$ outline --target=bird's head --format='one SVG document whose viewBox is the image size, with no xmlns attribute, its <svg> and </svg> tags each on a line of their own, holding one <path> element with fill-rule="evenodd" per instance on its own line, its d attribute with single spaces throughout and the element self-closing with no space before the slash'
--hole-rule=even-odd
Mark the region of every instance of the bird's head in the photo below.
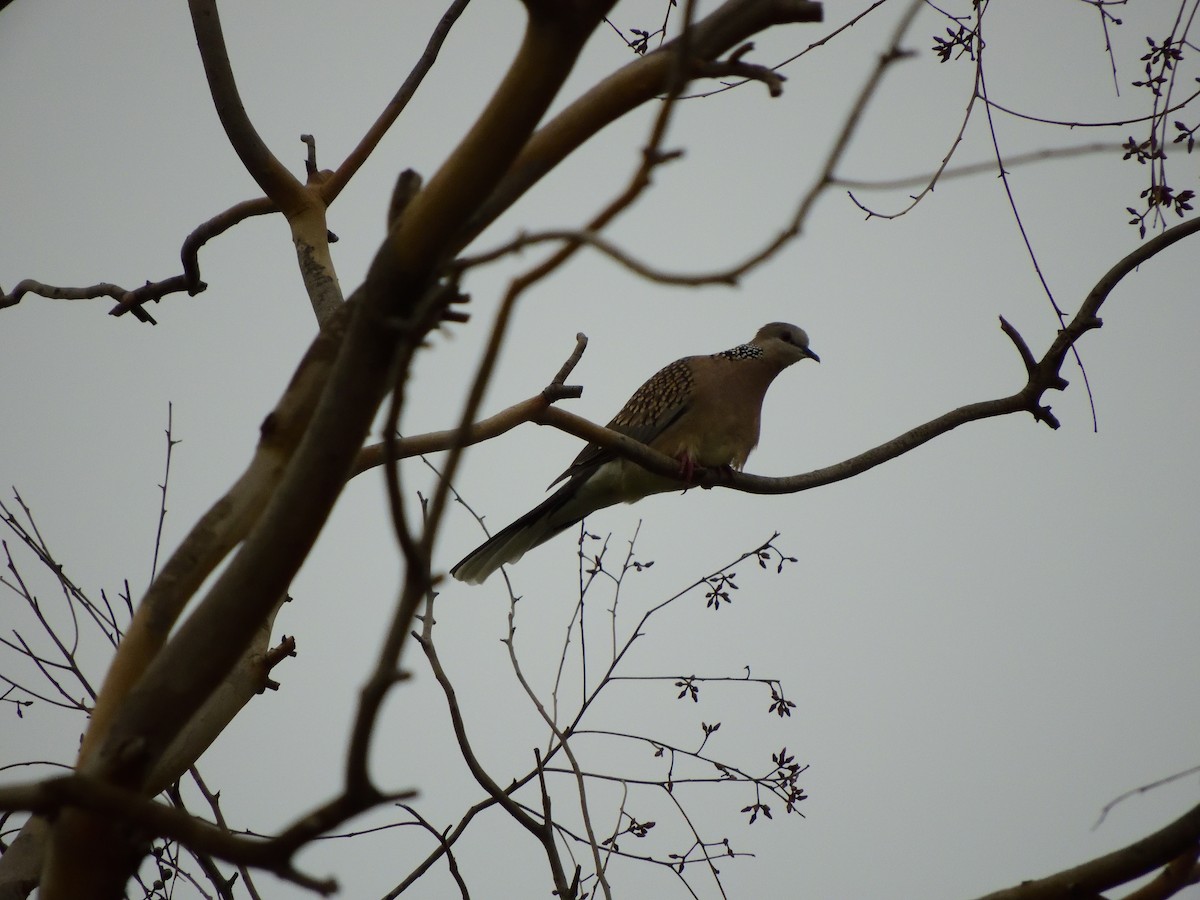
<svg viewBox="0 0 1200 900">
<path fill-rule="evenodd" d="M 810 349 L 808 334 L 802 329 L 789 323 L 775 322 L 765 325 L 759 329 L 751 344 L 760 348 L 766 358 L 783 368 L 807 358 L 820 363 L 820 357 Z"/>
</svg>

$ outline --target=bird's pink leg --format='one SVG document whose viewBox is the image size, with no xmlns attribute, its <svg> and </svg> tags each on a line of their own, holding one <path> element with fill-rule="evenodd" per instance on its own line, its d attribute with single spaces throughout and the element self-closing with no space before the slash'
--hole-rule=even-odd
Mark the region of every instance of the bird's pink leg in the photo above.
<svg viewBox="0 0 1200 900">
<path fill-rule="evenodd" d="M 695 459 L 685 450 L 679 454 L 678 459 L 680 463 L 680 475 L 686 486 L 690 487 L 693 481 L 693 477 L 697 467 Z"/>
</svg>

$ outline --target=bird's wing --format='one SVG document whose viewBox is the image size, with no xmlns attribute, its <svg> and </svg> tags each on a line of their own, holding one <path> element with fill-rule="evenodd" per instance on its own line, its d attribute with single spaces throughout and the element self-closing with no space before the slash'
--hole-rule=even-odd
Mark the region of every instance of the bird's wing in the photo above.
<svg viewBox="0 0 1200 900">
<path fill-rule="evenodd" d="M 693 404 L 695 383 L 694 368 L 697 360 L 705 357 L 686 357 L 666 366 L 645 382 L 630 398 L 618 414 L 605 427 L 649 446 L 672 425 L 685 416 Z M 548 487 L 553 486 L 566 479 L 589 474 L 605 463 L 617 458 L 614 452 L 597 444 L 588 444 L 568 467 Z"/>
</svg>

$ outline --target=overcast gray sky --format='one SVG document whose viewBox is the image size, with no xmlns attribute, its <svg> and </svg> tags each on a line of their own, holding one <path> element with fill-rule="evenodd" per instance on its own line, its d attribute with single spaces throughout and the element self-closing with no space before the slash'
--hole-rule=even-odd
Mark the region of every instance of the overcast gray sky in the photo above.
<svg viewBox="0 0 1200 900">
<path fill-rule="evenodd" d="M 1124 281 L 1103 309 L 1104 327 L 1079 343 L 1095 399 L 1098 434 L 1077 367 L 1066 394 L 1047 396 L 1063 426 L 1054 432 L 1025 415 L 970 425 L 853 481 L 779 498 L 700 490 L 604 511 L 587 522 L 621 554 L 641 521 L 636 556 L 656 563 L 623 585 L 625 620 L 770 536 L 797 561 L 778 576 L 740 565 L 736 601 L 714 613 L 697 593 L 651 623 L 626 673 L 778 677 L 796 706 L 789 720 L 768 715 L 765 689 L 708 685 L 697 704 L 676 700 L 672 682 L 614 686 L 591 723 L 695 747 L 702 722 L 723 722 L 706 750 L 759 770 L 782 745 L 806 765 L 804 815 L 745 826 L 746 791 L 711 788 L 687 795 L 708 833 L 758 855 L 720 866 L 729 896 L 967 898 L 1074 865 L 1147 835 L 1198 802 L 1196 777 L 1124 802 L 1095 830 L 1099 810 L 1120 793 L 1200 763 L 1198 549 L 1196 239 L 1179 244 Z M 746 470 L 783 476 L 834 463 L 960 404 L 1006 395 L 1023 384 L 1023 365 L 997 324 L 1003 314 L 1041 354 L 1057 328 L 997 177 L 948 180 L 903 219 L 870 221 L 838 190 L 821 199 L 801 240 L 738 287 L 686 291 L 647 283 L 588 253 L 525 296 L 485 408 L 489 413 L 543 388 L 584 331 L 591 343 L 572 379 L 586 388 L 569 409 L 605 422 L 643 379 L 674 358 L 733 347 L 772 319 L 803 325 L 823 361 L 786 370 L 767 397 L 761 443 Z M 68 572 L 89 591 L 144 590 L 150 569 L 169 402 L 176 436 L 164 544 L 169 549 L 247 463 L 259 427 L 316 329 L 283 220 L 260 217 L 209 244 L 200 255 L 207 292 L 154 305 L 157 328 L 106 315 L 110 302 L 27 299 L 0 315 L 0 484 L 18 488 Z M 111 281 L 128 286 L 178 273 L 179 243 L 199 222 L 258 192 L 227 145 L 208 96 L 184 3 L 20 1 L 0 15 L 0 107 L 4 116 L 0 287 L 30 277 L 65 286 Z M 398 560 L 378 472 L 349 486 L 277 624 L 300 648 L 276 673 L 283 689 L 255 701 L 200 762 L 233 825 L 271 832 L 335 792 L 356 689 L 369 672 L 396 591 Z M 737 261 L 775 235 L 817 173 L 845 113 L 903 8 L 893 0 L 826 47 L 789 66 L 783 98 L 751 85 L 680 105 L 668 146 L 687 149 L 610 236 L 643 258 L 670 270 L 704 270 Z M 437 3 L 261 2 L 221 8 L 234 67 L 249 114 L 276 155 L 302 173 L 301 133 L 314 133 L 322 166 L 336 166 L 397 88 L 441 11 Z M 1140 117 L 1150 110 L 1138 58 L 1172 27 L 1175 3 L 1130 3 L 1112 28 L 1119 97 L 1094 7 L 1013 0 L 987 11 L 987 86 L 994 101 L 1037 117 L 1088 122 Z M 405 166 L 429 175 L 479 110 L 519 39 L 521 9 L 511 2 L 472 5 L 409 110 L 329 214 L 341 284 L 353 289 L 379 243 L 393 178 Z M 1125 211 L 1145 186 L 1146 168 L 1110 152 L 1012 169 L 1011 188 L 1048 285 L 1067 312 L 1139 238 Z M 475 737 L 498 782 L 520 775 L 545 737 L 513 677 L 503 648 L 508 598 L 499 578 L 477 588 L 449 582 L 437 604 L 443 651 Z M 917 56 L 892 70 L 844 161 L 843 176 L 878 180 L 932 171 L 952 144 L 973 87 L 969 60 L 939 64 L 929 48 L 948 22 L 927 7 L 907 42 Z M 379 784 L 420 789 L 419 810 L 442 828 L 480 797 L 453 751 L 443 703 L 418 656 L 407 659 L 416 678 L 394 691 L 372 757 Z M 633 173 L 653 108 L 609 128 L 481 237 L 481 249 L 529 228 L 579 226 Z M 419 360 L 402 428 L 409 434 L 451 426 L 503 287 L 541 255 L 533 251 L 468 275 L 472 323 L 443 331 Z M 578 450 L 575 438 L 528 425 L 469 453 L 456 487 L 495 530 L 530 507 Z M 578 572 L 567 535 L 510 569 L 519 604 L 519 651 L 539 689 L 548 691 L 574 605 Z M 401 828 L 307 851 L 306 868 L 338 876 L 350 898 L 383 896 L 432 845 L 427 835 Z M 495 813 L 464 843 L 458 860 L 478 896 L 542 896 L 550 883 L 533 840 Z M 80 721 L 40 704 L 4 722 L 0 762 L 71 759 Z M 1144 136 L 1145 125 L 1069 131 L 998 115 L 995 132 L 1005 154 Z M 823 36 L 864 7 L 829 2 L 825 24 L 779 28 L 756 40 L 753 61 L 775 64 Z M 567 100 L 630 55 L 618 38 L 602 29 L 566 89 Z M 618 897 L 684 896 L 669 874 L 628 865 L 610 873 Z M 656 772 L 650 753 L 580 740 L 579 754 L 596 769 Z M 443 572 L 482 538 L 470 515 L 455 510 L 436 550 Z M 632 794 L 628 809 L 680 840 L 687 843 L 661 794 Z M 995 151 L 978 108 L 955 161 L 986 162 Z M 625 29 L 657 22 L 658 3 L 627 3 L 613 17 Z M 1195 189 L 1196 160 L 1170 148 L 1174 186 Z M 419 898 L 455 895 L 443 868 L 413 890 Z M 908 188 L 861 195 L 882 212 L 905 207 Z M 613 791 L 597 786 L 592 798 L 603 829 L 617 814 Z M 429 471 L 411 462 L 407 483 L 428 491 Z M 593 607 L 595 640 L 606 636 L 600 597 Z M 301 893 L 262 877 L 271 897 Z M 397 821 L 387 809 L 364 823 Z"/>
</svg>

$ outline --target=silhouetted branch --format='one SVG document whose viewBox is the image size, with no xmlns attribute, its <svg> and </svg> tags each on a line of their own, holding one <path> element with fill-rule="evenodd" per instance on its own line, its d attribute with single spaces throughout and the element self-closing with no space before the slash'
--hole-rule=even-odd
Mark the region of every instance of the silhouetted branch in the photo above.
<svg viewBox="0 0 1200 900">
<path fill-rule="evenodd" d="M 460 250 L 565 158 L 608 125 L 644 103 L 669 92 L 680 37 L 632 61 L 594 86 L 552 118 L 531 137 L 508 173 L 487 201 L 473 214 L 457 242 Z M 727 0 L 689 28 L 687 59 L 696 64 L 713 62 L 757 34 L 778 24 L 820 22 L 824 13 L 822 3 L 805 0 L 780 0 L 771 3 L 760 0 Z"/>
<path fill-rule="evenodd" d="M 1103 891 L 1123 885 L 1177 859 L 1195 859 L 1194 853 L 1200 838 L 1200 806 L 1196 806 L 1169 825 L 1155 833 L 1123 848 L 1080 865 L 1037 880 L 1027 881 L 1017 886 L 987 895 L 980 900 L 1060 900 L 1065 897 L 1092 897 Z M 1190 874 L 1192 863 L 1187 863 L 1185 873 Z"/>
<path fill-rule="evenodd" d="M 1115 152 L 1121 149 L 1123 145 L 1111 142 L 1103 142 L 1069 147 L 1053 148 L 1006 156 L 1004 162 L 1006 168 L 1014 168 L 1025 165 L 1100 153 Z M 890 179 L 861 180 L 837 176 L 830 179 L 831 186 L 842 187 L 852 190 L 897 190 L 925 185 L 933 181 L 933 174 L 923 174 Z M 998 163 L 994 160 L 944 168 L 936 180 L 942 181 L 996 172 Z"/>
<path fill-rule="evenodd" d="M 0 295 L 0 309 L 14 306 L 20 302 L 25 295 L 31 293 L 51 299 L 75 300 L 108 297 L 118 300 L 125 309 L 133 311 L 136 318 L 150 324 L 156 324 L 154 318 L 140 306 L 144 303 L 157 300 L 170 293 L 187 290 L 187 279 L 181 275 L 158 282 L 148 282 L 140 288 L 128 290 L 112 283 L 102 283 L 84 287 L 62 287 L 50 285 L 31 279 L 24 279 L 16 285 L 11 294 Z"/>
<path fill-rule="evenodd" d="M 1071 129 L 1084 128 L 1111 128 L 1146 122 L 1153 122 L 1161 117 L 1184 109 L 1200 96 L 1199 89 L 1182 101 L 1165 109 L 1143 116 L 1124 119 L 1100 121 L 1076 121 L 1043 117 L 1021 112 L 990 99 L 985 99 L 985 103 L 990 107 L 1013 117 L 1036 123 L 1066 127 Z"/>
<path fill-rule="evenodd" d="M 217 826 L 226 831 L 230 831 L 220 806 L 219 794 L 210 791 L 196 766 L 192 766 L 188 771 L 195 785 L 209 806 Z M 261 900 L 249 868 L 244 864 L 238 863 L 237 867 L 243 884 L 252 900 Z"/>
<path fill-rule="evenodd" d="M 469 0 L 453 0 L 433 30 L 422 54 L 396 93 L 359 142 L 337 169 L 321 186 L 321 194 L 327 204 L 331 204 L 349 181 L 358 171 L 403 111 L 434 64 L 445 40 L 456 21 L 468 5 Z"/>
<path fill-rule="evenodd" d="M 153 834 L 177 841 L 220 859 L 264 869 L 283 879 L 325 895 L 333 893 L 338 885 L 331 879 L 319 879 L 303 874 L 293 867 L 291 858 L 298 846 L 295 834 L 266 841 L 237 837 L 218 827 L 188 814 L 141 796 L 80 775 L 71 775 L 29 784 L 0 787 L 0 808 L 28 811 L 44 815 L 54 815 L 69 806 L 103 814 L 115 820 L 140 826 Z"/>
<path fill-rule="evenodd" d="M 441 662 L 433 641 L 428 634 L 413 635 L 424 652 L 437 682 L 444 693 L 459 751 L 473 778 L 495 803 L 502 807 L 518 824 L 536 838 L 544 848 L 557 894 L 565 898 L 574 896 L 555 845 L 551 821 L 547 819 L 538 820 L 528 813 L 510 795 L 521 782 L 515 782 L 506 789 L 499 786 L 479 761 L 468 735 L 456 692 Z M 540 771 L 540 767 L 523 780 L 528 781 Z"/>
<path fill-rule="evenodd" d="M 256 131 L 242 103 L 226 47 L 215 0 L 188 0 L 193 27 L 215 109 L 231 145 L 246 169 L 268 198 L 290 217 L 309 200 L 304 187 L 271 152 Z"/>
<path fill-rule="evenodd" d="M 1183 778 L 1189 777 L 1200 772 L 1200 766 L 1195 766 L 1188 769 L 1157 780 L 1130 790 L 1123 793 L 1107 803 L 1102 809 L 1093 829 L 1098 828 L 1105 820 L 1113 808 L 1128 799 L 1174 782 Z"/>
<path fill-rule="evenodd" d="M 1197 866 L 1197 860 L 1200 855 L 1200 843 L 1182 853 L 1164 867 L 1157 877 L 1133 892 L 1125 896 L 1124 900 L 1168 900 L 1186 887 L 1200 882 L 1200 866 Z"/>
</svg>

